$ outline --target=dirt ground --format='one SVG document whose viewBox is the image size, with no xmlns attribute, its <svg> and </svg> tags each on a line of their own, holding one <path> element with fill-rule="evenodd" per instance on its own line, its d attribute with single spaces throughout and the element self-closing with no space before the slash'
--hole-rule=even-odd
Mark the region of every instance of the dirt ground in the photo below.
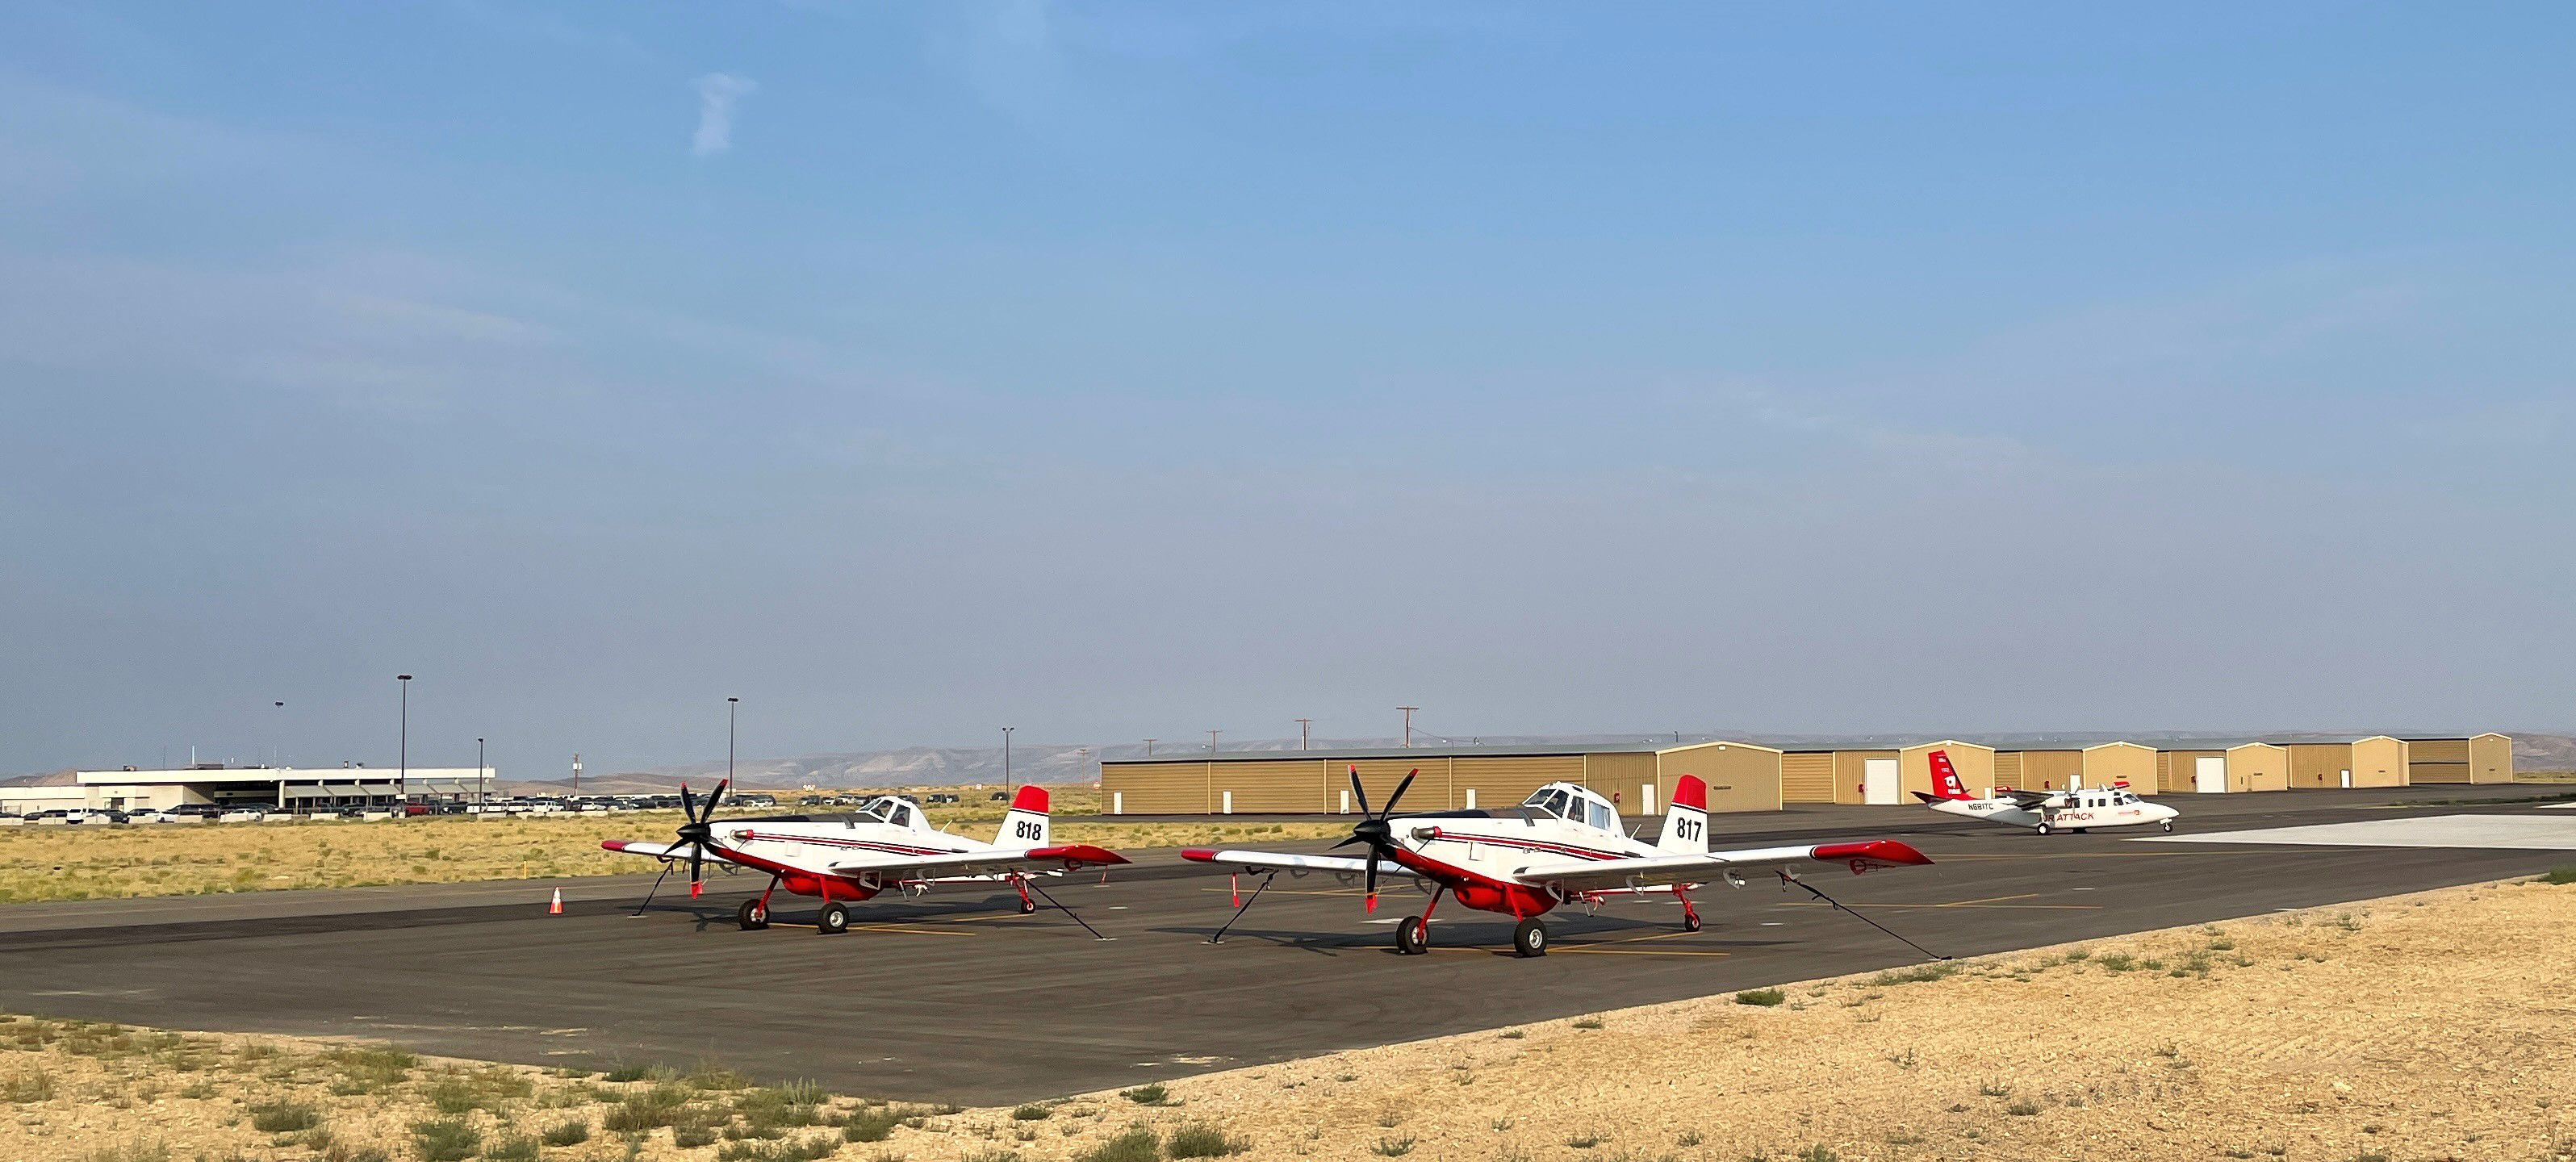
<svg viewBox="0 0 2576 1162">
<path fill-rule="evenodd" d="M 258 1159 L 690 1159 L 702 1162 L 831 1157 L 887 1162 L 1141 1162 L 1234 1149 L 1242 1159 L 1418 1157 L 1506 1162 L 1857 1162 L 1884 1159 L 2569 1159 L 2576 1149 L 2575 887 L 2519 881 L 1782 987 L 1223 1072 L 1141 1091 L 1108 1091 L 1012 1110 L 884 1107 L 795 1089 L 750 1089 L 715 1065 L 597 1075 L 413 1058 L 394 1050 L 279 1038 L 153 1033 L 18 1017 L 0 1023 L 0 1158 L 116 1162 Z M 465 1153 L 434 1147 L 474 1136 Z"/>
<path fill-rule="evenodd" d="M 311 820 L 227 824 L 195 823 L 122 826 L 24 826 L 0 828 L 0 903 L 634 873 L 655 868 L 642 858 L 601 850 L 599 840 L 611 838 L 667 840 L 682 820 L 678 811 L 501 817 L 448 816 L 372 821 Z M 1348 822 L 1253 824 L 1109 822 L 1075 812 L 1096 802 L 1097 793 L 1086 788 L 1057 794 L 1056 841 L 1138 849 L 1221 842 L 1269 842 L 1343 834 Z M 989 840 L 1006 804 L 971 802 L 928 809 L 933 822 L 977 839 Z M 786 806 L 720 814 L 767 814 L 799 810 Z"/>
</svg>

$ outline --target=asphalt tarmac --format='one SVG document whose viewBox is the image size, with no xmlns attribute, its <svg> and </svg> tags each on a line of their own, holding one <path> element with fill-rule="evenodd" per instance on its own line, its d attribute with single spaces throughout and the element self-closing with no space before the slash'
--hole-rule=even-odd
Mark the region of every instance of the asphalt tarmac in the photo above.
<svg viewBox="0 0 2576 1162">
<path fill-rule="evenodd" d="M 164 1027 L 387 1038 L 428 1053 L 546 1063 L 719 1061 L 763 1078 L 812 1077 L 841 1092 L 998 1105 L 1242 1065 L 1919 962 L 1924 954 L 1775 880 L 1697 893 L 1708 928 L 1686 935 L 1670 900 L 1551 914 L 1552 953 L 1530 961 L 1509 954 L 1510 920 L 1445 905 L 1434 916 L 1430 956 L 1395 955 L 1391 924 L 1424 901 L 1408 888 L 1385 892 L 1375 918 L 1332 877 L 1279 878 L 1220 946 L 1205 941 L 1232 911 L 1228 878 L 1155 851 L 1129 870 L 1045 881 L 1046 890 L 1111 940 L 1098 940 L 1061 910 L 1021 916 L 1009 891 L 957 890 L 859 904 L 850 933 L 825 938 L 810 927 L 810 901 L 785 898 L 770 930 L 739 931 L 733 908 L 764 881 L 719 875 L 701 901 L 669 888 L 640 918 L 631 914 L 650 877 L 490 883 L 0 907 L 0 1008 Z M 1714 820 L 1718 847 L 1894 835 L 1931 854 L 1936 866 L 1855 876 L 1827 867 L 1807 880 L 1870 918 L 1942 955 L 1968 956 L 2528 874 L 2569 861 L 2565 851 L 2135 843 L 2118 833 L 2038 837 L 1902 808 L 1816 808 Z M 2388 803 L 2530 795 L 2527 787 L 2180 797 L 2186 833 L 2474 812 L 2530 812 L 2534 805 L 2388 807 Z M 565 887 L 567 915 L 545 913 L 555 887 Z"/>
</svg>

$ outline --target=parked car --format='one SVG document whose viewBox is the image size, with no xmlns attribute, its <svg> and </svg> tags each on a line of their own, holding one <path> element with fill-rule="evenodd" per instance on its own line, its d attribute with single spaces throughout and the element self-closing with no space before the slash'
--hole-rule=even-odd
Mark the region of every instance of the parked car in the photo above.
<svg viewBox="0 0 2576 1162">
<path fill-rule="evenodd" d="M 229 823 L 260 822 L 265 818 L 271 809 L 268 804 L 240 804 L 227 807 L 216 818 L 218 822 Z"/>
<path fill-rule="evenodd" d="M 142 810 L 128 813 L 127 822 L 138 824 L 153 823 L 169 823 L 180 822 L 187 818 L 171 811 L 154 808 L 147 808 Z"/>
<path fill-rule="evenodd" d="M 1010 797 L 1010 793 L 1003 791 L 995 791 L 989 797 L 989 801 L 1000 802 L 1008 801 Z"/>
<path fill-rule="evenodd" d="M 952 793 L 933 793 L 925 797 L 924 802 L 928 804 L 954 804 L 962 802 L 960 796 Z"/>
</svg>

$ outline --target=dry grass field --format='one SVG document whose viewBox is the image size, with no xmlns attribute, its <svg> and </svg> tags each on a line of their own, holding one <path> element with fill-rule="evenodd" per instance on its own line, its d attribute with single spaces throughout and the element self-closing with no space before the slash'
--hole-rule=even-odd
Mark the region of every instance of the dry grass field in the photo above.
<svg viewBox="0 0 2576 1162">
<path fill-rule="evenodd" d="M 1191 1158 L 1486 1159 L 1496 1162 L 1855 1162 L 1896 1159 L 2285 1159 L 2332 1162 L 2469 1159 L 2565 1162 L 2576 1149 L 2576 1007 L 2567 950 L 2576 934 L 2576 887 L 2529 882 L 2473 887 L 1629 1010 L 1252 1068 L 1008 1109 L 906 1108 L 827 1095 L 801 1084 L 757 1089 L 713 1063 L 589 1073 L 416 1058 L 392 1046 L 154 1032 L 17 1017 L 0 1022 L 0 1158 L 45 1162 L 235 1162 L 243 1159 L 761 1162 L 829 1157 L 876 1162 L 1150 1162 Z"/>
<path fill-rule="evenodd" d="M 654 870 L 649 861 L 600 849 L 602 838 L 668 839 L 681 820 L 680 812 L 501 817 L 444 816 L 399 820 L 160 824 L 116 827 L 30 826 L 0 828 L 0 903 L 544 877 L 605 875 Z M 1097 806 L 1097 792 L 1086 788 L 1055 791 L 1055 839 L 1129 850 L 1215 842 L 1275 841 L 1343 834 L 1348 822 L 1257 824 L 1107 822 L 1085 812 Z M 928 809 L 934 823 L 988 841 L 1006 805 L 976 797 L 962 804 Z M 786 806 L 721 814 L 761 814 L 800 810 Z"/>
</svg>

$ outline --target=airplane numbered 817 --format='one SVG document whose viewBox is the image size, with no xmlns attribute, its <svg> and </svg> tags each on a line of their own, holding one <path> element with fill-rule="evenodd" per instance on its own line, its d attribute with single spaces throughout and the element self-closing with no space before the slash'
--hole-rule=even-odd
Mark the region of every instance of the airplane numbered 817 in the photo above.
<svg viewBox="0 0 2576 1162">
<path fill-rule="evenodd" d="M 769 873 L 770 889 L 739 907 L 738 922 L 746 931 L 768 927 L 772 894 L 779 888 L 821 899 L 816 926 L 825 935 L 847 931 L 850 905 L 892 888 L 912 897 L 941 884 L 1008 883 L 1019 892 L 1022 914 L 1035 912 L 1032 889 L 1097 937 L 1099 933 L 1031 882 L 1031 875 L 1059 875 L 1077 869 L 1129 863 L 1122 855 L 1093 845 L 1051 845 L 1048 792 L 1034 785 L 1020 786 L 992 844 L 933 829 L 917 802 L 899 795 L 876 796 L 842 819 L 746 818 L 711 821 L 728 784 L 720 782 L 701 807 L 684 784 L 681 791 L 686 820 L 671 844 L 606 839 L 602 848 L 662 860 L 666 877 L 675 861 L 687 861 L 693 898 L 701 893 L 704 864 L 709 860 Z"/>
<path fill-rule="evenodd" d="M 1687 774 L 1678 779 L 1660 836 L 1652 846 L 1623 835 L 1616 807 L 1599 794 L 1569 782 L 1544 785 L 1517 808 L 1495 811 L 1468 809 L 1397 815 L 1394 810 L 1418 771 L 1400 781 L 1380 813 L 1371 814 L 1355 767 L 1351 790 L 1365 817 L 1339 846 L 1366 844 L 1366 858 L 1231 850 L 1185 849 L 1183 858 L 1267 875 L 1234 915 L 1238 920 L 1279 872 L 1301 875 L 1320 872 L 1365 879 L 1367 910 L 1374 912 L 1380 863 L 1430 888 L 1431 900 L 1420 915 L 1404 917 L 1395 928 L 1396 948 L 1409 955 L 1428 951 L 1428 921 L 1444 893 L 1465 907 L 1514 917 L 1513 948 L 1524 958 L 1545 955 L 1549 935 L 1540 917 L 1569 900 L 1593 906 L 1611 897 L 1670 894 L 1682 903 L 1684 930 L 1697 932 L 1703 924 L 1687 892 L 1717 878 L 1742 888 L 1747 870 L 1774 872 L 1791 884 L 1798 864 L 1846 865 L 1856 874 L 1879 868 L 1931 864 L 1931 860 L 1903 842 L 1885 839 L 1817 845 L 1710 851 L 1705 783 Z"/>
</svg>

